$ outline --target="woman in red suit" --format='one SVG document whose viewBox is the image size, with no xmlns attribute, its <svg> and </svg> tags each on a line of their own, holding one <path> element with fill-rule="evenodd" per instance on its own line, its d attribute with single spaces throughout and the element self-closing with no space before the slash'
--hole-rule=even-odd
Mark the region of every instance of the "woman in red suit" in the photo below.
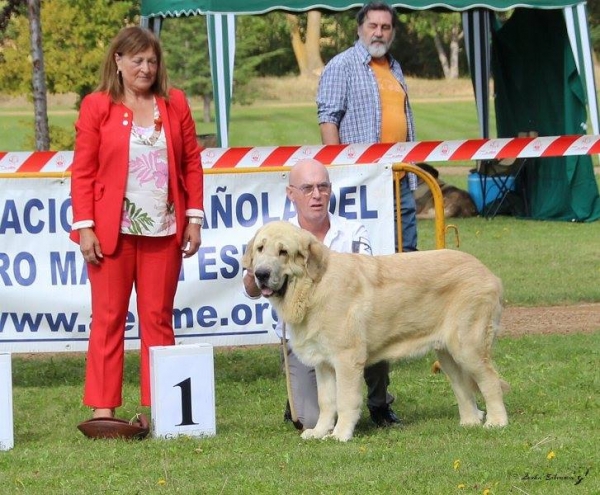
<svg viewBox="0 0 600 495">
<path fill-rule="evenodd" d="M 115 408 L 122 405 L 124 334 L 130 297 L 135 284 L 141 343 L 141 406 L 149 406 L 151 402 L 149 381 L 149 346 L 174 345 L 172 314 L 175 295 L 183 257 L 193 256 L 200 248 L 203 219 L 203 175 L 195 126 L 187 100 L 182 91 L 168 88 L 166 70 L 159 42 L 152 32 L 140 27 L 129 27 L 120 31 L 109 46 L 98 89 L 83 99 L 76 127 L 76 139 L 71 184 L 73 219 L 71 238 L 77 243 L 86 262 L 91 287 L 92 321 L 87 357 L 85 386 L 83 403 L 93 409 L 93 417 L 114 417 Z"/>
</svg>

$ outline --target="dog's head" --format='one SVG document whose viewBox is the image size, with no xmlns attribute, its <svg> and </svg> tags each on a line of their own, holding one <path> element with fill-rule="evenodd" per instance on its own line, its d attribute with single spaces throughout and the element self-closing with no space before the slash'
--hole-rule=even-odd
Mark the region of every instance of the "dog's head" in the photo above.
<svg viewBox="0 0 600 495">
<path fill-rule="evenodd" d="M 327 248 L 314 236 L 310 233 L 285 221 L 275 221 L 267 224 L 259 229 L 248 244 L 242 260 L 243 267 L 253 271 L 256 282 L 263 296 L 269 298 L 274 297 L 283 298 L 291 285 L 295 284 L 298 279 L 304 278 L 316 282 L 320 279 L 326 266 Z"/>
<path fill-rule="evenodd" d="M 429 164 L 425 162 L 420 162 L 416 163 L 416 167 L 417 166 L 431 175 L 434 179 L 438 179 L 439 177 L 439 172 L 436 168 Z"/>
</svg>

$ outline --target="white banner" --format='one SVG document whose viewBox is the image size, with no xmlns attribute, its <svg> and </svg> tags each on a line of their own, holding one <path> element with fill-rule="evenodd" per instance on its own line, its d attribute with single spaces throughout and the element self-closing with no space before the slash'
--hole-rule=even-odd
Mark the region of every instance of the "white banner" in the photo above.
<svg viewBox="0 0 600 495">
<path fill-rule="evenodd" d="M 0 178 L 0 352 L 86 351 L 90 322 L 90 294 L 85 264 L 77 246 L 68 237 L 72 215 L 69 193 L 70 180 L 45 178 Z M 184 262 L 175 302 L 174 323 L 177 343 L 209 343 L 216 346 L 272 343 L 278 341 L 273 331 L 275 319 L 267 299 L 252 300 L 243 295 L 240 259 L 246 244 L 261 225 L 274 220 L 286 220 L 295 215 L 293 207 L 284 194 L 288 179 L 286 171 L 245 173 L 233 169 L 231 173 L 205 173 L 205 205 L 206 221 L 199 253 Z M 344 217 L 361 221 L 369 231 L 375 254 L 394 253 L 393 191 L 391 164 L 335 165 L 329 169 L 334 190 L 330 210 Z M 139 348 L 135 294 L 131 301 L 126 326 L 126 348 Z"/>
</svg>

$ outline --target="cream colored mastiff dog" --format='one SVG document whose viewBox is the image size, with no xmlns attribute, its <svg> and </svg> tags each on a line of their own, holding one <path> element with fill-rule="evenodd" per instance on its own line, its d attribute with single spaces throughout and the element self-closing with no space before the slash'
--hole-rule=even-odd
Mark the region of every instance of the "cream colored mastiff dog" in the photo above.
<svg viewBox="0 0 600 495">
<path fill-rule="evenodd" d="M 330 250 L 309 233 L 287 222 L 267 223 L 258 230 L 243 256 L 243 267 L 252 270 L 262 295 L 268 298 L 281 318 L 288 324 L 290 342 L 294 351 L 303 362 L 316 370 L 320 416 L 314 429 L 305 430 L 301 436 L 306 439 L 331 437 L 344 442 L 351 438 L 361 412 L 363 368 L 375 362 L 421 355 L 432 349 L 436 351 L 441 367 L 448 377 L 457 399 L 461 425 L 480 425 L 485 418 L 485 427 L 506 426 L 508 421 L 503 399 L 503 383 L 492 364 L 491 349 L 500 321 L 502 288 L 501 281 L 473 256 L 455 250 L 438 250 L 382 256 L 338 253 Z M 485 401 L 487 414 L 477 408 L 475 394 L 479 389 Z"/>
</svg>

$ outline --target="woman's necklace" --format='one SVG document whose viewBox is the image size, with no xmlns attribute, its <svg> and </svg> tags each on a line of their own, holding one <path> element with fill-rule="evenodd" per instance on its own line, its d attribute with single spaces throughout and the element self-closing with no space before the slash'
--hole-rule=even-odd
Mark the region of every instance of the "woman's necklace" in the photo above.
<svg viewBox="0 0 600 495">
<path fill-rule="evenodd" d="M 162 121 L 155 99 L 154 101 L 154 128 L 152 133 L 150 136 L 146 137 L 143 132 L 143 127 L 138 126 L 134 124 L 132 126 L 132 132 L 137 138 L 141 140 L 143 144 L 150 146 L 154 146 L 160 136 L 162 128 Z"/>
</svg>

